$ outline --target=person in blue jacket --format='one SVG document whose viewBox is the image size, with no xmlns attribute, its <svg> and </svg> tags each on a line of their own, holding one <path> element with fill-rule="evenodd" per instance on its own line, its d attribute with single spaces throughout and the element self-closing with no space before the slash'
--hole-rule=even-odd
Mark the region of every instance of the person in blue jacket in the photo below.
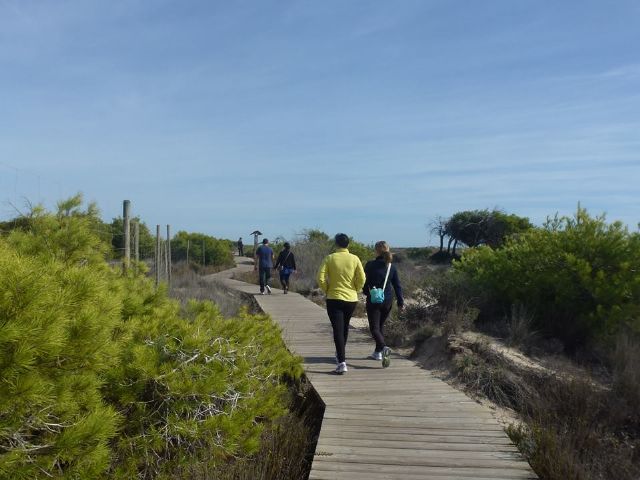
<svg viewBox="0 0 640 480">
<path fill-rule="evenodd" d="M 397 270 L 392 263 L 393 256 L 386 241 L 380 241 L 375 244 L 377 259 L 367 262 L 364 268 L 366 279 L 363 291 L 366 297 L 366 308 L 370 331 L 376 343 L 375 351 L 369 357 L 381 361 L 384 368 L 390 366 L 390 359 L 391 349 L 386 346 L 384 338 L 384 325 L 392 309 L 393 293 L 395 292 L 398 307 L 401 311 L 404 307 L 404 300 Z M 374 288 L 383 290 L 384 298 L 381 303 L 376 303 L 381 300 L 379 291 L 374 293 L 374 297 L 372 302 L 372 292 Z"/>
</svg>

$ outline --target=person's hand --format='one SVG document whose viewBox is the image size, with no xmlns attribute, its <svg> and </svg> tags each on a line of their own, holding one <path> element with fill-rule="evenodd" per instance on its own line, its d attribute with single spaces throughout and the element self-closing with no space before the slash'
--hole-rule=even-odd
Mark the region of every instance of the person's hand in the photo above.
<svg viewBox="0 0 640 480">
<path fill-rule="evenodd" d="M 253 271 L 255 271 L 253 272 L 257 271 L 257 266 L 254 265 Z"/>
<path fill-rule="evenodd" d="M 403 303 L 402 305 L 398 305 L 398 309 L 400 314 L 404 313 L 405 307 Z"/>
</svg>

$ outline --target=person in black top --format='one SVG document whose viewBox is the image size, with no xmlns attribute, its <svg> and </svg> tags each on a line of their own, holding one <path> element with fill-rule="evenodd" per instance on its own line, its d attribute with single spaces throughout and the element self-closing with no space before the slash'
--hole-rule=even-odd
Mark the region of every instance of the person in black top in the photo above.
<svg viewBox="0 0 640 480">
<path fill-rule="evenodd" d="M 241 236 L 237 242 L 238 254 L 240 256 L 244 256 L 243 245 L 242 237 Z"/>
<path fill-rule="evenodd" d="M 384 368 L 389 367 L 391 350 L 385 344 L 383 331 L 385 322 L 388 317 L 392 307 L 393 295 L 394 290 L 398 307 L 401 311 L 404 307 L 404 300 L 397 270 L 392 263 L 392 255 L 388 244 L 384 241 L 380 241 L 375 244 L 377 259 L 367 262 L 364 268 L 366 279 L 363 291 L 367 298 L 366 308 L 370 331 L 376 343 L 375 351 L 369 357 L 376 360 L 381 360 Z M 384 289 L 384 300 L 381 304 L 372 302 L 371 288 Z M 385 280 L 388 271 L 388 277 L 385 286 Z"/>
<path fill-rule="evenodd" d="M 276 262 L 275 268 L 280 270 L 280 281 L 282 285 L 284 294 L 287 294 L 289 289 L 289 281 L 290 275 L 296 271 L 295 257 L 293 253 L 289 242 L 284 242 L 284 249 L 280 253 Z"/>
</svg>

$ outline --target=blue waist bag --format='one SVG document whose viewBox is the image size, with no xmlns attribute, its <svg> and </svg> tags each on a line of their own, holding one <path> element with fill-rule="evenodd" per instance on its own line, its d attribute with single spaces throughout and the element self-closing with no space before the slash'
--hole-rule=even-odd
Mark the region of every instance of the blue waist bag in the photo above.
<svg viewBox="0 0 640 480">
<path fill-rule="evenodd" d="M 384 303 L 385 296 L 384 293 L 384 289 L 373 287 L 370 291 L 370 299 L 371 303 L 379 304 Z"/>
<path fill-rule="evenodd" d="M 380 288 L 374 287 L 370 289 L 370 299 L 371 303 L 378 304 L 384 303 L 385 299 L 384 291 L 385 291 L 388 278 L 390 270 L 391 265 L 389 262 L 383 286 L 384 287 Z"/>
</svg>

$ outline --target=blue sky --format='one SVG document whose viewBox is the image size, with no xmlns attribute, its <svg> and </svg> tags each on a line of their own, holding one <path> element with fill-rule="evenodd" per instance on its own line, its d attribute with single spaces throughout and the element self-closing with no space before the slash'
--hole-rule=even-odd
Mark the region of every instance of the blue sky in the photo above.
<svg viewBox="0 0 640 480">
<path fill-rule="evenodd" d="M 638 1 L 434 1 L 271 0 L 237 1 L 0 0 L 0 218 L 13 216 L 9 202 L 22 205 L 25 198 L 51 206 L 59 199 L 81 190 L 89 200 L 96 200 L 108 219 L 121 213 L 121 201 L 127 198 L 147 223 L 235 238 L 258 228 L 268 235 L 292 238 L 297 231 L 318 227 L 330 233 L 344 231 L 367 243 L 384 238 L 397 247 L 426 244 L 428 220 L 466 209 L 498 207 L 540 223 L 551 213 L 571 214 L 579 201 L 594 213 L 604 213 L 635 228 L 640 219 L 640 8 Z"/>
</svg>

